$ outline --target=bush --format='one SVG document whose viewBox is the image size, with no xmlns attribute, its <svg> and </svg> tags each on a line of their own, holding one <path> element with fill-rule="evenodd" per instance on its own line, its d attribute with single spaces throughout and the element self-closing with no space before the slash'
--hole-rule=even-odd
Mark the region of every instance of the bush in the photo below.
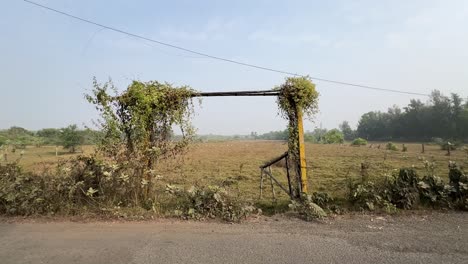
<svg viewBox="0 0 468 264">
<path fill-rule="evenodd" d="M 398 150 L 397 146 L 393 143 L 392 142 L 388 142 L 386 145 L 386 148 L 387 150 L 398 151 Z"/>
<path fill-rule="evenodd" d="M 300 217 L 307 221 L 311 221 L 317 219 L 319 219 L 327 216 L 326 212 L 318 205 L 317 204 L 313 202 L 313 197 L 310 195 L 305 195 L 305 197 L 300 200 L 292 200 L 289 206 L 291 209 L 299 213 Z"/>
<path fill-rule="evenodd" d="M 414 169 L 400 169 L 397 175 L 393 175 L 392 177 L 388 178 L 386 184 L 384 192 L 386 196 L 386 200 L 390 202 L 399 208 L 408 209 L 412 209 L 418 204 L 419 200 L 419 192 L 418 187 L 419 179 Z"/>
<path fill-rule="evenodd" d="M 16 164 L 8 164 L 6 165 L 0 165 L 0 213 L 11 215 L 26 215 L 49 214 L 53 214 L 59 211 L 68 209 L 71 201 L 73 201 L 74 191 L 78 188 L 66 177 L 61 177 L 57 175 L 49 175 L 39 176 L 28 173 L 24 173 Z"/>
<path fill-rule="evenodd" d="M 356 146 L 367 145 L 368 142 L 366 142 L 368 141 L 362 138 L 357 138 L 353 140 L 351 144 L 351 145 Z"/>
<path fill-rule="evenodd" d="M 335 199 L 328 194 L 329 193 L 321 192 L 314 192 L 311 197 L 313 202 L 322 208 L 326 210 L 334 213 L 339 214 L 343 212 L 342 208 L 335 203 Z"/>
<path fill-rule="evenodd" d="M 323 143 L 328 144 L 340 144 L 344 142 L 344 136 L 342 132 L 336 129 L 332 129 L 325 134 L 323 138 Z"/>
<path fill-rule="evenodd" d="M 0 165 L 0 211 L 8 214 L 17 215 L 45 214 L 62 212 L 66 214 L 81 209 L 100 211 L 102 208 L 125 207 L 138 207 L 149 209 L 154 201 L 144 192 L 147 186 L 154 186 L 155 178 L 148 181 L 139 177 L 135 173 L 134 168 L 124 163 L 117 165 L 108 163 L 91 156 L 81 156 L 58 165 L 56 170 L 49 170 L 47 174 L 37 175 L 30 173 L 24 173 L 16 164 Z M 157 191 L 153 188 L 148 191 L 153 194 Z"/>
<path fill-rule="evenodd" d="M 418 183 L 418 187 L 420 195 L 420 199 L 422 204 L 429 205 L 433 207 L 441 207 L 450 206 L 448 199 L 448 191 L 450 187 L 443 182 L 442 179 L 434 175 L 427 175 L 422 178 L 422 180 Z"/>
<path fill-rule="evenodd" d="M 456 163 L 450 162 L 449 167 L 449 180 L 450 186 L 448 189 L 448 195 L 454 207 L 458 209 L 464 210 L 468 210 L 468 175 L 466 175 Z"/>
<path fill-rule="evenodd" d="M 414 169 L 400 169 L 398 173 L 388 178 L 385 182 L 376 183 L 369 181 L 356 184 L 350 183 L 349 188 L 349 201 L 359 208 L 373 211 L 377 207 L 384 208 L 387 212 L 393 211 L 397 208 L 408 209 L 412 209 L 417 207 L 419 203 L 441 208 L 450 208 L 462 210 L 468 210 L 468 177 L 456 164 L 451 162 L 449 166 L 449 176 L 450 180 L 449 184 L 445 184 L 440 178 L 434 175 L 432 165 L 426 161 L 427 175 L 420 180 Z"/>
<path fill-rule="evenodd" d="M 362 210 L 367 210 L 374 211 L 376 208 L 381 206 L 383 202 L 383 199 L 380 193 L 381 193 L 377 186 L 374 182 L 369 181 L 357 184 L 350 182 L 348 187 L 349 187 L 348 199 L 353 205 Z"/>
<path fill-rule="evenodd" d="M 230 195 L 226 189 L 218 186 L 210 186 L 201 188 L 192 186 L 190 189 L 186 190 L 175 187 L 176 186 L 166 185 L 166 192 L 172 195 L 177 199 L 174 213 L 179 216 L 185 219 L 195 219 L 216 218 L 220 218 L 226 221 L 233 222 L 237 222 L 251 214 L 256 208 L 250 205 L 244 204 L 234 197 Z"/>
</svg>

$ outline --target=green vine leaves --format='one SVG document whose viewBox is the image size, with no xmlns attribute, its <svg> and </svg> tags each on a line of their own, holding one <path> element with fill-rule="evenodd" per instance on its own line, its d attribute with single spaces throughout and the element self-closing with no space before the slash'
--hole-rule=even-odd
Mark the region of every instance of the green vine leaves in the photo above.
<svg viewBox="0 0 468 264">
<path fill-rule="evenodd" d="M 94 78 L 92 93 L 85 96 L 88 101 L 94 105 L 99 112 L 101 117 L 98 123 L 103 132 L 100 148 L 107 156 L 124 156 L 138 160 L 140 164 L 144 164 L 148 169 L 152 169 L 159 159 L 177 156 L 185 151 L 195 135 L 195 130 L 190 122 L 194 106 L 192 98 L 195 91 L 187 86 L 174 87 L 170 84 L 153 81 L 145 82 L 133 81 L 124 92 L 118 93 L 110 80 L 101 86 Z M 174 128 L 180 129 L 181 136 L 175 136 L 173 132 Z M 110 89 L 114 91 L 114 95 L 109 94 Z"/>
<path fill-rule="evenodd" d="M 278 97 L 277 102 L 281 116 L 289 121 L 288 127 L 289 135 L 288 146 L 289 144 L 289 151 L 293 158 L 297 158 L 298 154 L 298 112 L 300 112 L 307 118 L 311 119 L 318 111 L 318 100 L 319 94 L 316 90 L 314 84 L 309 77 L 291 77 L 286 79 L 285 83 L 273 89 L 277 90 L 281 93 Z"/>
</svg>

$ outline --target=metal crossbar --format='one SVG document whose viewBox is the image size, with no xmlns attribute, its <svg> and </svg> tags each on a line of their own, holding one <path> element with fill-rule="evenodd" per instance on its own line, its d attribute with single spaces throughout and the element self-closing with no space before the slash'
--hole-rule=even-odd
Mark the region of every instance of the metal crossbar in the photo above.
<svg viewBox="0 0 468 264">
<path fill-rule="evenodd" d="M 225 96 L 277 96 L 280 94 L 279 91 L 271 90 L 265 90 L 261 91 L 242 91 L 222 92 L 202 92 L 193 94 L 192 97 L 204 97 Z"/>
</svg>

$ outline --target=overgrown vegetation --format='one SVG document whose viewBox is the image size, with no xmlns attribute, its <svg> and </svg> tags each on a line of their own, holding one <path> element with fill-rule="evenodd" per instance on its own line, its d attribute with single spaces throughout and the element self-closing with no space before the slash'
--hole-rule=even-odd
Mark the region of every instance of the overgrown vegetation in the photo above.
<svg viewBox="0 0 468 264">
<path fill-rule="evenodd" d="M 97 122 L 102 131 L 94 135 L 99 139 L 98 151 L 90 156 L 83 156 L 60 162 L 56 168 L 33 173 L 22 171 L 17 164 L 0 165 L 0 213 L 11 215 L 62 214 L 69 215 L 84 212 L 117 216 L 126 216 L 125 210 L 138 210 L 133 215 L 155 214 L 177 216 L 187 219 L 203 219 L 218 218 L 233 222 L 238 221 L 257 211 L 252 201 L 241 196 L 239 189 L 235 196 L 228 186 L 252 184 L 252 179 L 244 175 L 244 162 L 234 170 L 238 175 L 225 177 L 214 185 L 194 183 L 189 189 L 181 164 L 174 164 L 170 170 L 180 174 L 182 178 L 163 180 L 162 171 L 168 171 L 164 164 L 186 152 L 195 135 L 190 120 L 193 109 L 192 98 L 195 92 L 187 86 L 175 87 L 167 83 L 134 81 L 124 92 L 111 94 L 110 90 L 115 90 L 111 82 L 101 85 L 95 81 L 92 93 L 86 97 L 100 111 L 101 119 Z M 425 163 L 426 172 L 421 179 L 414 168 L 402 169 L 384 178 L 377 179 L 370 176 L 368 170 L 371 163 L 361 161 L 361 180 L 357 182 L 349 181 L 349 198 L 344 201 L 361 210 L 383 210 L 392 213 L 400 209 L 413 209 L 422 206 L 468 210 L 468 180 L 466 175 L 455 163 L 450 163 L 448 184 L 437 176 L 430 162 Z M 297 122 L 301 113 L 310 118 L 316 113 L 318 95 L 312 82 L 307 78 L 288 78 L 284 84 L 276 88 L 281 92 L 278 101 L 280 112 L 289 122 L 288 130 L 270 134 L 287 140 L 291 156 L 297 159 Z M 323 192 L 316 192 L 311 195 L 302 195 L 302 199 L 291 201 L 290 208 L 306 220 L 321 218 L 330 213 L 342 212 L 335 199 Z M 33 133 L 19 128 L 10 129 L 8 133 L 24 140 L 37 137 L 50 139 L 52 144 L 62 144 L 71 149 L 81 143 L 78 128 L 72 126 L 60 131 L 49 129 Z M 317 129 L 308 134 L 311 141 L 330 144 L 343 142 L 345 138 L 354 138 L 355 134 L 346 122 L 337 130 Z M 365 145 L 368 141 L 357 137 L 351 145 Z M 11 140 L 0 133 L 0 144 L 11 144 Z M 192 173 L 203 165 L 192 161 Z M 384 162 L 388 156 L 403 154 L 384 151 Z M 337 178 L 342 172 L 334 168 L 332 177 Z M 371 152 L 371 148 L 354 148 L 352 152 L 364 150 Z M 396 146 L 389 142 L 386 149 L 397 150 Z M 217 162 L 215 174 L 222 174 L 220 167 Z M 256 140 L 262 136 L 252 133 L 250 137 Z M 332 146 L 342 152 L 346 146 Z M 180 129 L 180 135 L 175 135 L 173 129 Z M 207 176 L 203 174 L 202 183 Z"/>
<path fill-rule="evenodd" d="M 426 175 L 420 179 L 414 169 L 408 168 L 401 169 L 385 179 L 378 181 L 365 181 L 358 183 L 350 183 L 349 188 L 349 201 L 357 208 L 374 211 L 379 208 L 391 213 L 397 209 L 414 209 L 424 205 L 439 208 L 445 208 L 463 210 L 468 210 L 468 177 L 461 168 L 454 163 L 450 163 L 449 168 L 449 183 L 445 183 L 433 173 L 433 166 L 430 162 L 426 161 Z"/>
<path fill-rule="evenodd" d="M 194 219 L 219 218 L 231 222 L 237 222 L 245 218 L 250 214 L 258 210 L 253 206 L 241 201 L 236 197 L 232 195 L 224 188 L 217 186 L 209 186 L 201 188 L 193 186 L 186 190 L 170 185 L 166 185 L 166 192 L 176 197 L 177 198 L 174 207 L 174 214 L 182 217 L 186 219 Z"/>
</svg>

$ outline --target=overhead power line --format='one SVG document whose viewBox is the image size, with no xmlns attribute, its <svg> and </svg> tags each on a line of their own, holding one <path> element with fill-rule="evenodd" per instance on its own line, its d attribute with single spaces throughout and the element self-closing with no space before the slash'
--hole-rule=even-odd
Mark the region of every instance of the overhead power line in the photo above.
<svg viewBox="0 0 468 264">
<path fill-rule="evenodd" d="M 300 77 L 309 77 L 313 80 L 355 87 L 379 91 L 422 96 L 431 96 L 428 94 L 407 91 L 383 88 L 365 85 L 333 80 L 329 79 L 315 77 L 272 68 L 241 62 L 196 51 L 190 49 L 153 39 L 140 35 L 129 32 L 113 27 L 102 24 L 61 11 L 29 0 L 22 0 L 25 2 L 30 4 L 77 20 L 116 32 L 140 39 L 186 52 L 209 58 L 239 65 L 271 72 Z"/>
</svg>

